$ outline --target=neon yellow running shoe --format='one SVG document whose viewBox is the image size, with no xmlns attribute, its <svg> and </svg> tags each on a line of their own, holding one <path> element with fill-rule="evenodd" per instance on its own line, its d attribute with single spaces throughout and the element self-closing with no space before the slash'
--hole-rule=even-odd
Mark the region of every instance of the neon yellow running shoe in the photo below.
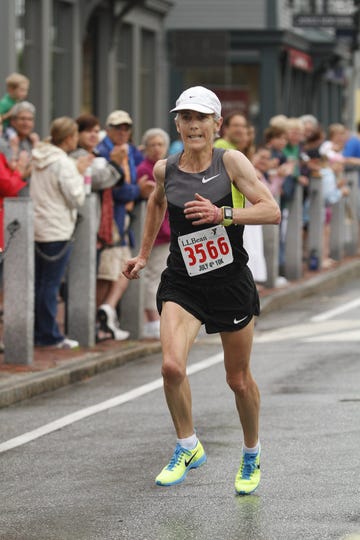
<svg viewBox="0 0 360 540">
<path fill-rule="evenodd" d="M 185 478 L 190 469 L 199 467 L 206 462 L 206 455 L 202 445 L 199 440 L 194 449 L 188 450 L 177 444 L 173 456 L 168 464 L 160 473 L 156 478 L 156 485 L 169 486 L 181 483 Z"/>
<path fill-rule="evenodd" d="M 240 464 L 240 467 L 237 473 L 235 480 L 235 489 L 237 494 L 242 495 L 246 495 L 252 493 L 258 486 L 260 482 L 260 478 L 261 474 L 260 469 L 260 448 L 258 454 L 243 453 Z"/>
</svg>

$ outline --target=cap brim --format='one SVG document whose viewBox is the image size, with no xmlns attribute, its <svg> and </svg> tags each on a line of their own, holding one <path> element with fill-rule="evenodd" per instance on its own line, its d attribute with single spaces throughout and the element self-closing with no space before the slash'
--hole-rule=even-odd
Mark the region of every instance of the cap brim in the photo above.
<svg viewBox="0 0 360 540">
<path fill-rule="evenodd" d="M 170 112 L 177 112 L 185 110 L 192 110 L 198 112 L 200 112 L 206 114 L 215 114 L 214 110 L 210 109 L 210 108 L 203 105 L 194 103 L 192 102 L 187 102 L 189 103 L 184 103 L 181 105 L 170 110 Z"/>
</svg>

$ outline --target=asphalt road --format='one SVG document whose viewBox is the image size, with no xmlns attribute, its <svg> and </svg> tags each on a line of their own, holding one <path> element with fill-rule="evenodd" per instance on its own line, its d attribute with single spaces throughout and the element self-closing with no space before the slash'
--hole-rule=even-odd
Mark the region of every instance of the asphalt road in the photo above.
<svg viewBox="0 0 360 540">
<path fill-rule="evenodd" d="M 160 355 L 141 359 L 83 382 L 0 411 L 0 461 L 1 465 L 0 540 L 186 540 L 190 539 L 283 540 L 360 538 L 360 280 L 325 295 L 313 296 L 262 318 L 257 322 L 253 356 L 253 371 L 261 392 L 262 482 L 255 495 L 244 497 L 234 496 L 233 483 L 239 460 L 242 438 L 231 392 L 226 385 L 218 338 L 200 338 L 193 350 L 190 361 L 194 416 L 198 434 L 208 455 L 208 463 L 199 469 L 191 471 L 183 484 L 169 488 L 156 487 L 153 479 L 170 458 L 174 445 L 174 435 L 162 392 L 160 374 Z"/>
</svg>

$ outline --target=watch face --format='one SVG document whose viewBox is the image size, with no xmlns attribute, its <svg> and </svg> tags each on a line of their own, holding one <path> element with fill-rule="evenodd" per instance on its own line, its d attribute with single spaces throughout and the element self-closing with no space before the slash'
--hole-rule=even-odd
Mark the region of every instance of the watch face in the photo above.
<svg viewBox="0 0 360 540">
<path fill-rule="evenodd" d="M 226 207 L 224 210 L 224 218 L 227 219 L 232 219 L 233 215 L 232 216 L 233 212 L 232 214 L 232 208 Z"/>
</svg>

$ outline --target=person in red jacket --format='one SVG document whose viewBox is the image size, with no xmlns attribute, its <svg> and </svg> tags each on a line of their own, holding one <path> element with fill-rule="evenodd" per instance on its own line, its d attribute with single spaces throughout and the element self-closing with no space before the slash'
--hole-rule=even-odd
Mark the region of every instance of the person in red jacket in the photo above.
<svg viewBox="0 0 360 540">
<path fill-rule="evenodd" d="M 23 175 L 25 174 L 27 166 L 27 156 L 20 156 L 18 161 L 16 163 L 8 163 L 4 155 L 0 153 L 0 250 L 4 250 L 4 224 L 3 226 L 4 218 L 4 197 L 16 197 L 21 190 L 26 186 L 26 182 L 23 179 Z"/>
</svg>

